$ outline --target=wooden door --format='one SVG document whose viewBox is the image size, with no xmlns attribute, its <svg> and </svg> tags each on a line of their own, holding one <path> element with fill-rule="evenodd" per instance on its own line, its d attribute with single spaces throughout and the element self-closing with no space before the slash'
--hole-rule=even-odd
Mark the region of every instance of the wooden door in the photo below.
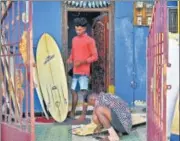
<svg viewBox="0 0 180 141">
<path fill-rule="evenodd" d="M 107 87 L 109 83 L 108 80 L 109 73 L 108 68 L 108 59 L 107 61 L 108 56 L 109 38 L 109 33 L 108 26 L 109 18 L 107 14 L 103 14 L 103 15 L 98 16 L 94 21 L 92 28 L 92 32 L 93 38 L 94 38 L 96 42 L 96 46 L 98 51 L 98 55 L 99 57 L 97 62 L 93 63 L 92 68 L 91 83 L 92 81 L 92 90 L 96 92 L 105 91 L 107 90 Z"/>
</svg>

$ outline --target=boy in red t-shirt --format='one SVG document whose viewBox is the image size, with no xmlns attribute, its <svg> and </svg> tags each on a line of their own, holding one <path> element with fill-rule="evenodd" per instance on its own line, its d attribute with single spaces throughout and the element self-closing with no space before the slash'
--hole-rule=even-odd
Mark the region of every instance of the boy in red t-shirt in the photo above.
<svg viewBox="0 0 180 141">
<path fill-rule="evenodd" d="M 80 88 L 80 91 L 82 91 L 84 96 L 87 95 L 88 89 L 89 80 L 90 70 L 90 66 L 93 62 L 97 61 L 98 57 L 97 51 L 94 39 L 87 35 L 86 30 L 88 22 L 87 21 L 85 18 L 78 18 L 74 20 L 75 24 L 75 30 L 77 34 L 78 35 L 74 37 L 72 41 L 72 48 L 70 56 L 66 63 L 68 63 L 73 65 L 73 75 L 71 87 L 72 93 L 72 109 L 69 115 L 70 117 L 74 117 L 75 116 L 75 112 L 78 100 L 78 96 L 77 94 L 78 90 L 77 89 L 79 84 Z M 76 121 L 84 121 L 85 119 L 87 108 L 87 104 L 85 103 L 83 103 L 83 110 L 82 114 L 78 120 Z"/>
</svg>

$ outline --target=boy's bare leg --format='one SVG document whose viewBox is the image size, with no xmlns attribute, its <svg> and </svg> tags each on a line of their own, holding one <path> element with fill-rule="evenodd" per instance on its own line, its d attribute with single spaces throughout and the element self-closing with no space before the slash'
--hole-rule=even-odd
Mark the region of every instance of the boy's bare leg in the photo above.
<svg viewBox="0 0 180 141">
<path fill-rule="evenodd" d="M 84 121 L 86 117 L 87 111 L 87 107 L 88 107 L 87 103 L 86 103 L 83 101 L 82 113 L 79 119 L 80 121 Z M 82 90 L 83 95 L 83 99 L 84 101 L 84 97 L 87 96 L 88 92 L 87 90 Z"/>
<path fill-rule="evenodd" d="M 109 133 L 108 139 L 111 141 L 118 141 L 120 140 L 119 137 L 114 129 L 111 125 L 111 120 L 112 120 L 111 116 L 111 112 L 110 109 L 109 109 L 106 107 L 100 106 L 95 109 L 95 114 L 99 120 L 100 124 L 102 124 L 104 128 L 108 129 L 108 133 Z"/>
<path fill-rule="evenodd" d="M 95 124 L 98 125 L 100 124 L 100 122 L 98 118 L 95 113 L 95 111 L 94 109 L 92 119 Z"/>
<path fill-rule="evenodd" d="M 70 117 L 73 118 L 75 117 L 76 105 L 77 107 L 78 99 L 78 95 L 73 89 L 72 91 L 72 109 L 70 113 L 69 114 Z"/>
<path fill-rule="evenodd" d="M 81 115 L 78 119 L 73 122 L 74 124 L 78 124 L 79 122 L 79 124 L 83 122 L 86 118 L 87 108 L 88 107 L 87 103 L 83 102 L 82 110 L 82 114 Z M 87 90 L 82 90 L 83 96 L 83 98 L 86 94 L 87 96 Z"/>
<path fill-rule="evenodd" d="M 100 122 L 94 111 L 93 110 L 93 115 L 92 119 L 93 121 L 97 126 L 94 131 L 94 133 L 99 133 L 103 128 L 103 126 Z"/>
</svg>

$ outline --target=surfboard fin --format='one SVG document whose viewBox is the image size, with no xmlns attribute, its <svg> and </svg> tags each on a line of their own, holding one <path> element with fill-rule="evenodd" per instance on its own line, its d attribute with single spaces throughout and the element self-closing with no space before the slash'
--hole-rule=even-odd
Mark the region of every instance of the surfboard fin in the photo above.
<svg viewBox="0 0 180 141">
<path fill-rule="evenodd" d="M 46 88 L 48 96 L 47 109 L 49 111 L 51 110 L 49 110 L 51 105 L 50 102 L 50 95 L 47 85 Z"/>
<path fill-rule="evenodd" d="M 62 88 L 62 84 L 61 86 L 61 90 L 63 94 L 64 102 L 66 104 L 68 104 L 67 100 L 64 95 L 64 92 Z"/>
<path fill-rule="evenodd" d="M 60 101 L 59 100 L 61 100 L 59 96 L 58 89 L 54 84 L 51 88 L 51 92 L 52 92 L 52 98 L 55 104 L 55 105 L 57 108 L 59 112 L 59 115 L 61 116 L 61 111 L 60 111 Z M 58 98 L 57 98 L 58 95 Z M 56 96 L 56 97 L 55 96 Z M 55 97 L 55 98 L 54 97 Z M 58 99 L 59 99 L 59 100 Z"/>
</svg>

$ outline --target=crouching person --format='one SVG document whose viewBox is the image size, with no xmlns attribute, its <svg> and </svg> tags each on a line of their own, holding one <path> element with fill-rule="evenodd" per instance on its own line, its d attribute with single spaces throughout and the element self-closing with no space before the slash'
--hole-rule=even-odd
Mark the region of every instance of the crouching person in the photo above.
<svg viewBox="0 0 180 141">
<path fill-rule="evenodd" d="M 102 128 L 104 128 L 108 130 L 109 136 L 108 136 L 102 140 L 104 141 L 119 141 L 120 139 L 118 135 L 119 131 L 121 133 L 125 133 L 129 134 L 131 130 L 132 126 L 132 119 L 131 115 L 130 110 L 128 107 L 128 106 L 120 97 L 113 95 L 101 92 L 100 94 L 92 93 L 88 94 L 85 100 L 88 104 L 94 106 L 93 117 L 93 122 L 98 125 L 96 129 L 95 128 L 95 132 L 99 132 Z"/>
</svg>

